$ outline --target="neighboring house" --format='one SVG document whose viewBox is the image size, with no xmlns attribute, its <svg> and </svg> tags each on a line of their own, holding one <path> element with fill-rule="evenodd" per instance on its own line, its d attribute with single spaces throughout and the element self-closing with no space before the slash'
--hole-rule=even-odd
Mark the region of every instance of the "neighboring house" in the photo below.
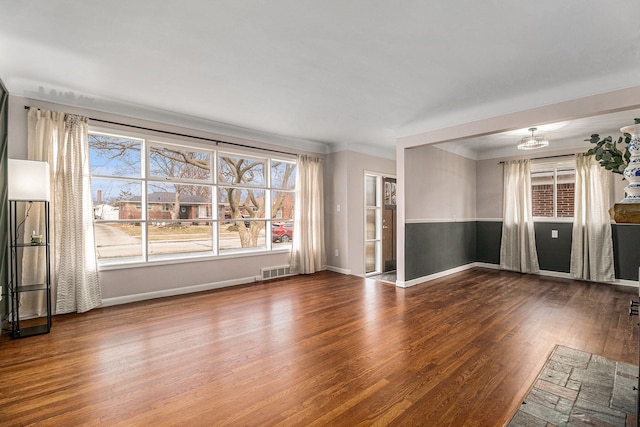
<svg viewBox="0 0 640 427">
<path fill-rule="evenodd" d="M 120 208 L 104 203 L 99 204 L 94 204 L 94 218 L 101 220 L 115 220 L 120 219 L 119 214 Z"/>
<path fill-rule="evenodd" d="M 103 204 L 94 206 L 94 210 L 108 212 L 117 211 L 117 217 L 112 212 L 110 218 L 102 217 L 96 212 L 96 218 L 105 219 L 142 219 L 142 205 L 140 196 L 135 196 L 127 199 L 122 199 L 115 202 L 116 207 Z M 180 195 L 179 219 L 200 219 L 211 218 L 211 204 L 208 199 L 186 194 L 188 195 Z M 171 219 L 171 214 L 174 208 L 175 200 L 175 192 L 155 192 L 148 195 L 147 200 L 150 220 L 166 220 Z M 292 218 L 294 207 L 293 193 L 287 193 L 280 208 L 276 214 L 276 218 Z M 218 203 L 219 218 L 232 219 L 231 211 L 228 203 Z M 243 216 L 251 216 L 249 210 L 255 208 L 242 206 L 240 211 Z M 258 203 L 263 203 L 263 198 L 258 198 Z"/>
<path fill-rule="evenodd" d="M 294 197 L 293 193 L 285 193 L 282 204 L 278 210 L 273 217 L 280 219 L 285 218 L 283 219 L 294 218 Z"/>
<path fill-rule="evenodd" d="M 149 194 L 147 199 L 148 219 L 153 220 L 167 220 L 172 219 L 172 213 L 176 200 L 176 195 L 172 192 L 156 192 Z M 211 204 L 209 200 L 194 195 L 182 194 L 179 199 L 180 207 L 179 205 L 178 219 L 200 219 L 211 218 Z M 118 219 L 142 219 L 142 205 L 140 196 L 135 196 L 130 198 L 116 201 L 115 203 L 119 208 L 119 215 Z"/>
</svg>

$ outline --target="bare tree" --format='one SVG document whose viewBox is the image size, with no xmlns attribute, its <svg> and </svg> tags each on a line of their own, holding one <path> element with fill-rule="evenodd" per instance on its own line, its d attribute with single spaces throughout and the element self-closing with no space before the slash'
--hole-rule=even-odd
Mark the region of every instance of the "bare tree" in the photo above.
<svg viewBox="0 0 640 427">
<path fill-rule="evenodd" d="M 221 156 L 218 171 L 219 183 L 232 186 L 219 187 L 226 193 L 226 197 L 229 207 L 231 218 L 236 219 L 235 224 L 237 226 L 242 247 L 252 247 L 257 245 L 259 236 L 265 225 L 264 221 L 245 221 L 245 214 L 249 219 L 264 218 L 265 210 L 265 203 L 264 190 L 247 187 L 243 188 L 232 187 L 239 184 L 264 183 L 264 162 L 238 157 Z M 256 192 L 260 192 L 263 196 L 256 196 Z"/>
<path fill-rule="evenodd" d="M 229 212 L 237 227 L 242 247 L 256 247 L 261 231 L 265 228 L 265 221 L 256 219 L 265 218 L 265 191 L 263 187 L 266 181 L 265 174 L 266 165 L 264 161 L 231 156 L 220 156 L 218 166 L 218 179 L 221 199 L 226 199 L 229 205 Z M 207 180 L 211 173 L 210 153 L 199 152 L 176 146 L 172 147 L 150 143 L 149 148 L 151 176 L 159 177 L 195 180 Z M 118 166 L 114 172 L 116 176 L 140 176 L 141 164 L 141 144 L 138 140 L 115 137 L 110 135 L 91 134 L 89 140 L 90 148 L 94 154 L 108 161 L 113 160 Z M 177 183 L 171 183 L 175 197 L 172 204 L 171 215 L 172 219 L 179 219 L 181 195 L 188 194 L 198 197 L 210 197 L 209 187 L 204 185 Z M 284 189 L 294 188 L 290 182 L 295 170 L 295 164 L 286 162 L 274 162 L 272 167 L 277 168 L 279 181 Z M 287 193 L 280 191 L 271 204 L 270 214 L 272 219 L 281 208 Z M 157 188 L 166 188 L 167 183 L 158 183 Z"/>
</svg>

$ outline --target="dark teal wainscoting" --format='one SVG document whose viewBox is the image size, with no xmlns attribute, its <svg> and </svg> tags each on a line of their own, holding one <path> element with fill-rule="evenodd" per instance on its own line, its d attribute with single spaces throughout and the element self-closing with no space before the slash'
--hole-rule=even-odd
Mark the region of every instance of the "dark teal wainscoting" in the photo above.
<svg viewBox="0 0 640 427">
<path fill-rule="evenodd" d="M 561 223 L 537 222 L 535 225 L 535 235 L 539 266 L 541 270 L 569 273 L 570 271 L 571 246 L 572 242 L 572 223 Z M 552 238 L 552 230 L 558 231 L 558 238 Z"/>
<path fill-rule="evenodd" d="M 469 221 L 465 222 L 440 222 L 410 223 L 406 224 L 405 254 L 406 259 L 405 280 L 409 280 L 430 275 L 475 262 L 499 264 L 500 243 L 502 230 L 502 221 Z M 537 222 L 535 225 L 536 243 L 541 270 L 569 273 L 570 267 L 572 223 L 562 222 Z M 640 264 L 640 225 L 612 224 L 616 278 L 625 280 L 637 281 Z M 552 230 L 557 230 L 558 238 L 552 237 Z"/>
<path fill-rule="evenodd" d="M 477 257 L 476 261 L 479 262 L 493 264 L 500 264 L 500 249 L 502 229 L 502 221 L 476 221 L 477 233 L 477 238 L 476 243 Z"/>
<path fill-rule="evenodd" d="M 476 261 L 476 221 L 467 222 L 450 222 L 410 223 L 406 224 L 405 253 L 406 260 L 405 267 L 405 281 L 429 275 L 471 263 Z"/>
<path fill-rule="evenodd" d="M 617 278 L 638 281 L 638 273 L 640 265 L 640 225 L 632 224 L 615 224 L 611 227 L 613 232 L 614 256 L 616 275 Z"/>
</svg>

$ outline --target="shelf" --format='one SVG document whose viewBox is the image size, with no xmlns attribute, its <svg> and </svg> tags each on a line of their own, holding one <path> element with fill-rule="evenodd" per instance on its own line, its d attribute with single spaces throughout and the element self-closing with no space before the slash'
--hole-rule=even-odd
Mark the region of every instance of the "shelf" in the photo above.
<svg viewBox="0 0 640 427">
<path fill-rule="evenodd" d="M 37 335 L 46 334 L 50 332 L 50 330 L 47 324 L 40 325 L 36 325 L 18 329 L 12 333 L 12 338 L 21 338 L 33 336 Z"/>
<path fill-rule="evenodd" d="M 10 200 L 9 205 L 9 255 L 10 259 L 9 268 L 9 280 L 7 288 L 9 300 L 6 304 L 9 311 L 7 316 L 11 329 L 10 335 L 14 338 L 20 338 L 49 333 L 52 325 L 51 300 L 51 260 L 49 236 L 50 210 L 49 201 L 35 201 L 31 203 L 43 203 L 43 209 L 38 210 L 40 217 L 31 219 L 39 222 L 37 227 L 41 233 L 36 235 L 43 238 L 42 243 L 32 244 L 28 236 L 22 236 L 20 231 L 23 224 L 28 228 L 25 222 L 28 211 L 18 214 L 19 206 L 22 201 Z M 21 308 L 23 297 L 30 293 L 34 300 L 44 300 L 46 308 L 42 307 L 43 311 L 40 317 L 21 319 Z M 26 260 L 22 257 L 28 253 L 29 248 L 42 248 L 29 253 L 36 259 L 28 265 L 22 263 Z M 26 285 L 22 283 L 22 271 L 28 271 L 33 270 L 33 277 L 37 279 L 29 279 Z M 38 284 L 31 282 L 38 279 Z M 35 292 L 44 292 L 36 295 Z"/>
<path fill-rule="evenodd" d="M 47 290 L 47 285 L 45 284 L 35 284 L 31 285 L 27 285 L 19 286 L 16 288 L 16 292 L 22 293 L 24 292 L 28 292 L 43 291 Z"/>
<path fill-rule="evenodd" d="M 15 248 L 34 247 L 45 247 L 49 245 L 48 243 L 37 244 L 25 243 L 14 243 L 16 244 L 11 244 L 10 247 Z"/>
</svg>

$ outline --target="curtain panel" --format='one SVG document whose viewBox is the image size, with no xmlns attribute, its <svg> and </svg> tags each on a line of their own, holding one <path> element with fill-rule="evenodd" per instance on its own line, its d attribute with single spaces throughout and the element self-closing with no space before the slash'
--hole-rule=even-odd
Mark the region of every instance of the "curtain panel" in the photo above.
<svg viewBox="0 0 640 427">
<path fill-rule="evenodd" d="M 53 175 L 54 167 L 54 149 L 64 137 L 64 113 L 42 110 L 31 108 L 28 114 L 27 159 L 47 162 L 50 166 L 49 170 L 51 175 L 49 181 L 53 187 L 54 179 Z M 39 251 L 24 251 L 22 261 L 21 283 L 44 283 L 45 269 L 41 267 L 46 263 L 45 253 Z M 46 302 L 38 293 L 25 293 L 21 298 L 21 316 L 28 317 L 39 317 L 46 314 Z M 24 224 L 24 243 L 29 243 L 31 232 L 41 233 L 44 229 L 44 222 L 43 205 L 36 203 L 31 206 Z M 50 246 L 54 249 L 56 238 L 56 222 L 51 220 L 50 229 Z M 57 276 L 52 266 L 51 273 L 51 292 L 54 297 L 57 289 Z M 50 203 L 52 213 L 55 208 L 55 201 L 52 196 Z M 55 314 L 55 298 L 52 298 L 53 311 Z M 54 194 L 51 189 L 50 194 Z"/>
<path fill-rule="evenodd" d="M 532 211 L 531 180 L 530 163 L 528 159 L 505 162 L 504 167 L 503 225 L 500 252 L 500 268 L 525 273 L 539 273 L 539 267 L 535 239 L 534 225 Z"/>
<path fill-rule="evenodd" d="M 80 116 L 31 108 L 28 114 L 28 159 L 46 161 L 50 164 L 52 190 L 51 207 L 53 222 L 50 227 L 52 254 L 52 291 L 55 303 L 54 312 L 58 314 L 73 312 L 85 312 L 100 305 L 102 301 L 98 275 L 93 226 L 93 212 L 89 173 L 88 154 L 88 119 Z M 33 265 L 28 263 L 45 261 L 23 258 L 23 265 Z M 36 225 L 26 225 L 26 230 L 39 229 Z M 23 275 L 28 273 L 32 268 L 23 268 Z"/>
<path fill-rule="evenodd" d="M 324 236 L 323 176 L 322 159 L 304 155 L 298 155 L 297 160 L 296 185 L 296 201 L 295 205 L 293 242 L 291 256 L 291 270 L 301 274 L 310 274 L 326 268 Z"/>
<path fill-rule="evenodd" d="M 610 204 L 609 195 L 609 172 L 602 168 L 593 157 L 582 154 L 576 154 L 576 163 L 575 197 L 570 270 L 572 277 L 578 279 L 605 282 L 610 282 L 615 280 L 613 245 L 610 218 L 608 210 Z"/>
</svg>

